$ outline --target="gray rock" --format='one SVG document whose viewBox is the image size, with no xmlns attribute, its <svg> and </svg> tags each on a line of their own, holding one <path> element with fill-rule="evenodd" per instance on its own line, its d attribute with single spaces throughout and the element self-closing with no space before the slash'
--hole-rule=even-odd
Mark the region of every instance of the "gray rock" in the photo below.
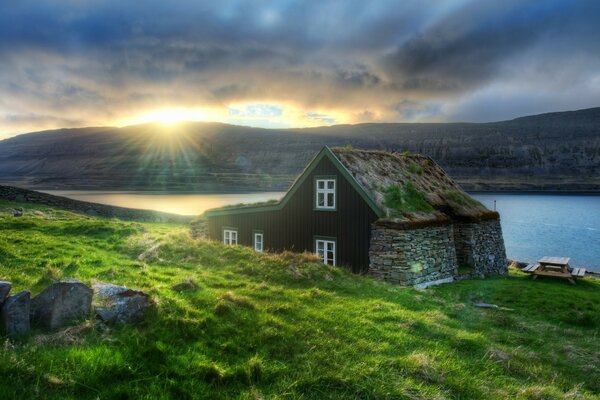
<svg viewBox="0 0 600 400">
<path fill-rule="evenodd" d="M 12 287 L 12 283 L 5 281 L 0 281 L 0 306 L 8 296 L 9 293 Z"/>
<path fill-rule="evenodd" d="M 153 305 L 149 295 L 141 291 L 131 289 L 121 286 L 103 283 L 95 283 L 93 286 L 95 297 L 95 303 L 101 306 L 96 308 L 97 316 L 102 320 L 106 320 L 107 323 L 117 322 L 118 323 L 134 323 L 142 320 L 147 310 Z M 107 312 L 108 311 L 114 312 L 114 318 Z"/>
<path fill-rule="evenodd" d="M 10 336 L 25 334 L 30 330 L 30 291 L 23 291 L 10 297 L 3 303 L 1 311 L 1 319 L 3 331 Z"/>
<path fill-rule="evenodd" d="M 117 314 L 113 310 L 103 307 L 96 307 L 95 311 L 96 315 L 97 318 L 103 322 L 110 325 L 111 324 L 115 323 L 117 318 Z"/>
<path fill-rule="evenodd" d="M 74 279 L 69 279 L 54 283 L 48 287 L 38 295 L 31 300 L 31 320 L 33 324 L 49 329 L 54 329 L 84 318 L 88 317 L 91 309 L 91 304 L 93 291 L 82 282 Z"/>
<path fill-rule="evenodd" d="M 13 216 L 15 217 L 19 217 L 23 216 L 23 212 L 24 212 L 22 208 L 18 209 L 14 209 L 13 212 Z"/>
</svg>

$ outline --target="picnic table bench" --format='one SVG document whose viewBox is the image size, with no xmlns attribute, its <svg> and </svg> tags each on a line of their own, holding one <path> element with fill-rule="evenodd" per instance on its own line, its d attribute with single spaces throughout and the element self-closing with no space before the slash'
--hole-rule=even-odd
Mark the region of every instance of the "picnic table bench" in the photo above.
<svg viewBox="0 0 600 400">
<path fill-rule="evenodd" d="M 572 284 L 575 284 L 575 278 L 584 278 L 586 270 L 585 268 L 575 268 L 571 269 L 569 265 L 570 258 L 566 257 L 551 257 L 545 256 L 536 263 L 527 265 L 522 271 L 533 275 L 533 279 L 536 279 L 540 276 L 551 276 L 565 278 L 569 280 Z"/>
</svg>

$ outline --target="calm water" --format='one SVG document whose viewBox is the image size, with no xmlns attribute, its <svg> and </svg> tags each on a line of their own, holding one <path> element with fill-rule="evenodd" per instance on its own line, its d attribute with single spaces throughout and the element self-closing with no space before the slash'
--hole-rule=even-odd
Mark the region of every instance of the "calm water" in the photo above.
<svg viewBox="0 0 600 400">
<path fill-rule="evenodd" d="M 280 192 L 241 193 L 229 194 L 162 194 L 147 192 L 116 192 L 94 191 L 58 191 L 44 191 L 47 193 L 79 200 L 124 207 L 153 210 L 184 215 L 198 215 L 209 209 L 229 205 L 243 203 L 260 202 L 279 198 L 284 194 Z"/>
<path fill-rule="evenodd" d="M 496 208 L 501 214 L 503 230 L 508 258 L 526 261 L 534 261 L 546 255 L 566 256 L 571 257 L 571 265 L 581 266 L 600 271 L 600 196 L 569 195 L 517 194 L 503 194 L 488 193 L 473 195 L 492 210 L 496 199 Z M 223 194 L 160 194 L 139 192 L 52 191 L 50 193 L 80 200 L 134 208 L 150 209 L 187 215 L 197 215 L 208 209 L 231 204 L 254 202 L 278 199 L 282 196 L 283 192 Z"/>
<path fill-rule="evenodd" d="M 570 256 L 572 266 L 583 266 L 591 270 L 600 271 L 600 196 L 572 195 L 518 194 L 472 194 L 476 198 L 489 208 L 493 209 L 495 199 L 497 209 L 500 213 L 507 254 L 509 258 L 532 262 L 544 256 Z"/>
</svg>

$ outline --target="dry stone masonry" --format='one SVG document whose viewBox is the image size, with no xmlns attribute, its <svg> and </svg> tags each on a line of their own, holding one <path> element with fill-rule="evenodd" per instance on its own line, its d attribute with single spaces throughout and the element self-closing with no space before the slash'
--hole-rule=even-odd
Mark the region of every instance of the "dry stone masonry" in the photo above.
<svg viewBox="0 0 600 400">
<path fill-rule="evenodd" d="M 429 282 L 451 280 L 456 273 L 457 267 L 452 225 L 445 225 L 412 229 L 396 229 L 375 223 L 373 227 L 370 250 L 370 265 L 369 274 L 377 279 L 405 285 L 417 285 Z"/>
<path fill-rule="evenodd" d="M 399 284 L 424 287 L 433 284 L 453 281 L 457 274 L 457 267 L 461 265 L 471 267 L 476 276 L 507 275 L 507 261 L 499 218 L 497 218 L 478 221 L 453 221 L 441 222 L 435 226 L 422 227 L 404 223 L 396 226 L 389 223 L 376 222 L 372 227 L 369 274 L 377 279 Z"/>
<path fill-rule="evenodd" d="M 471 266 L 474 270 L 475 274 L 482 277 L 496 274 L 503 275 L 507 274 L 507 263 L 505 248 L 499 219 L 494 219 L 477 222 L 459 222 L 454 224 L 454 239 L 456 246 L 457 261 L 459 265 Z"/>
</svg>

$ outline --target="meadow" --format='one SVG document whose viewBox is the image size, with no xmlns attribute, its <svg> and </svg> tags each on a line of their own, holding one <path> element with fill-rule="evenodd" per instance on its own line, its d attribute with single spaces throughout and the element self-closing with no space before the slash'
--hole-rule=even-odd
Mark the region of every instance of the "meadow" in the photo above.
<svg viewBox="0 0 600 400">
<path fill-rule="evenodd" d="M 507 277 L 471 279 L 424 290 L 391 285 L 347 272 L 344 268 L 321 265 L 311 254 L 259 254 L 249 249 L 192 238 L 186 225 L 129 222 L 85 216 L 39 206 L 0 201 L 0 279 L 12 281 L 13 293 L 30 288 L 34 295 L 56 279 L 67 278 L 115 283 L 149 292 L 157 305 L 142 323 L 135 326 L 104 326 L 93 318 L 54 332 L 32 331 L 30 335 L 14 339 L 3 337 L 0 355 L 0 397 L 13 399 L 469 399 L 598 399 L 600 392 L 600 280 L 583 279 L 574 287 L 564 280 L 544 279 L 534 280 L 515 270 Z M 506 309 L 483 309 L 473 306 L 478 302 L 494 303 Z M 23 217 L 13 217 L 14 207 L 24 208 Z"/>
</svg>

